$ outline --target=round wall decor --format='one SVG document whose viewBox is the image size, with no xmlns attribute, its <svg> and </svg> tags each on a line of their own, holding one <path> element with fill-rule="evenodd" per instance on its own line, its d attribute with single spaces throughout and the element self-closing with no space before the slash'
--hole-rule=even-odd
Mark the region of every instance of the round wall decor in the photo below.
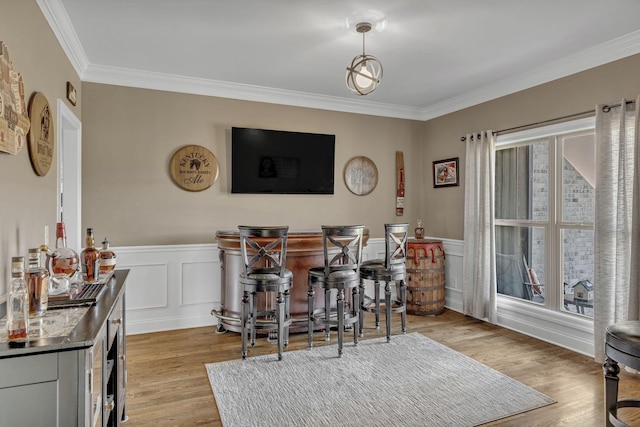
<svg viewBox="0 0 640 427">
<path fill-rule="evenodd" d="M 42 176 L 46 175 L 49 171 L 53 161 L 55 145 L 54 117 L 46 97 L 40 92 L 35 92 L 31 98 L 29 108 L 30 126 L 30 130 L 28 134 L 28 143 L 29 153 L 32 165 L 37 175 Z"/>
<path fill-rule="evenodd" d="M 369 194 L 374 190 L 377 185 L 378 179 L 378 172 L 375 163 L 370 159 L 364 156 L 357 156 L 350 160 L 345 167 L 344 176 L 345 183 L 347 187 L 352 193 L 360 196 Z"/>
<path fill-rule="evenodd" d="M 208 188 L 216 181 L 219 172 L 217 159 L 211 151 L 204 147 L 196 145 L 187 145 L 177 150 L 172 156 L 169 167 L 171 176 L 174 182 L 182 189 L 195 192 L 204 190 Z"/>
</svg>

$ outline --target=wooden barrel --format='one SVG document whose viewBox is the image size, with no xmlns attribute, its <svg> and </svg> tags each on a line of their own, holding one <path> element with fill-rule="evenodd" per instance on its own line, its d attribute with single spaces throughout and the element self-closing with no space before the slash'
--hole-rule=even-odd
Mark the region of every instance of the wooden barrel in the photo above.
<svg viewBox="0 0 640 427">
<path fill-rule="evenodd" d="M 421 315 L 425 316 L 443 314 L 445 307 L 445 254 L 441 241 L 417 240 L 408 240 L 406 262 L 407 274 L 406 313 L 414 315 Z"/>
</svg>

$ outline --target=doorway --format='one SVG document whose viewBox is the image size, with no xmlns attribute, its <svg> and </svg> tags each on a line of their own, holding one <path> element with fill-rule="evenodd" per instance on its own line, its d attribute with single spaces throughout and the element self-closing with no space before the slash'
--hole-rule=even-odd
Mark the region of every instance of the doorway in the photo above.
<svg viewBox="0 0 640 427">
<path fill-rule="evenodd" d="M 67 234 L 67 246 L 77 251 L 83 247 L 81 240 L 82 233 L 81 228 L 81 148 L 82 137 L 81 132 L 81 122 L 67 106 L 63 100 L 57 99 L 58 120 L 57 127 L 57 138 L 58 142 L 57 149 L 57 221 L 64 221 Z"/>
</svg>

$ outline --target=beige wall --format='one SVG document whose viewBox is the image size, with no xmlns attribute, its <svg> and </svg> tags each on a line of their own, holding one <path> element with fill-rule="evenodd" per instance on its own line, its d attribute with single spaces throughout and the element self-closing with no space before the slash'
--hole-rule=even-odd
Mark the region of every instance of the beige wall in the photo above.
<svg viewBox="0 0 640 427">
<path fill-rule="evenodd" d="M 89 83 L 83 83 L 83 229 L 92 226 L 100 240 L 106 235 L 114 246 L 197 243 L 215 242 L 215 230 L 237 229 L 238 224 L 268 225 L 287 224 L 293 230 L 319 230 L 322 224 L 344 224 L 363 223 L 369 228 L 372 237 L 382 236 L 384 222 L 406 221 L 415 222 L 420 171 L 421 145 L 421 122 L 226 99 Z M 230 132 L 232 126 L 332 134 L 336 135 L 335 195 L 246 195 L 230 193 Z M 189 144 L 201 145 L 213 152 L 219 162 L 220 176 L 213 186 L 201 192 L 188 192 L 175 185 L 171 179 L 168 167 L 171 156 L 180 147 Z M 355 156 L 367 156 L 377 164 L 379 179 L 376 189 L 367 196 L 356 196 L 346 188 L 343 178 L 344 165 Z M 404 151 L 407 181 L 408 198 L 404 217 L 397 217 L 395 211 L 396 178 L 395 167 L 395 150 Z"/>
<path fill-rule="evenodd" d="M 56 202 L 56 163 L 45 177 L 38 177 L 31 166 L 27 147 L 17 155 L 0 153 L 0 192 L 2 199 L 0 206 L 0 296 L 4 293 L 10 277 L 10 257 L 20 255 L 27 255 L 28 248 L 38 246 L 44 242 L 44 226 L 49 224 L 51 239 L 55 244 Z M 80 81 L 37 5 L 35 0 L 0 0 L 0 39 L 7 44 L 15 70 L 23 75 L 25 90 L 25 97 L 27 102 L 34 91 L 42 92 L 46 97 L 53 112 L 54 118 L 58 117 L 56 102 L 58 98 L 63 99 L 75 114 L 80 118 L 80 101 L 77 107 L 71 106 L 66 99 L 66 82 L 70 80 L 77 89 L 80 100 Z"/>
<path fill-rule="evenodd" d="M 0 0 L 0 39 L 8 44 L 16 70 L 23 74 L 27 96 L 38 90 L 45 94 L 57 119 L 56 99 L 61 98 L 83 122 L 83 227 L 94 226 L 99 240 L 106 234 L 116 246 L 213 242 L 216 229 L 233 229 L 240 223 L 286 224 L 297 230 L 317 229 L 323 223 L 365 223 L 378 238 L 385 222 L 404 220 L 413 226 L 420 217 L 428 235 L 461 240 L 464 199 L 464 145 L 458 139 L 468 132 L 483 129 L 503 129 L 591 109 L 598 103 L 614 102 L 623 97 L 634 98 L 640 91 L 640 54 L 423 123 L 394 119 L 88 83 L 81 83 L 34 0 Z M 231 195 L 229 191 L 230 128 L 234 126 L 336 134 L 336 193 L 332 196 Z M 26 149 L 16 156 L 0 153 L 0 187 L 4 201 L 0 206 L 0 294 L 5 292 L 10 258 L 42 243 L 45 224 L 53 231 L 56 220 L 56 177 L 55 166 L 44 178 L 34 175 Z M 209 189 L 195 194 L 179 189 L 169 178 L 168 163 L 173 151 L 186 144 L 202 145 L 210 149 L 220 161 L 220 179 Z M 343 184 L 343 168 L 347 161 L 358 154 L 368 156 L 376 163 L 379 173 L 379 185 L 370 195 L 361 197 L 351 194 Z M 433 189 L 431 171 L 433 160 L 460 156 L 461 187 Z M 407 175 L 406 214 L 402 217 L 395 216 L 395 150 L 404 151 Z M 78 90 L 78 107 L 72 107 L 66 100 L 66 81 L 71 81 Z"/>
<path fill-rule="evenodd" d="M 463 239 L 464 177 L 465 146 L 459 139 L 467 133 L 485 129 L 500 130 L 550 119 L 594 109 L 596 104 L 618 102 L 623 98 L 634 99 L 640 92 L 640 54 L 630 57 L 507 96 L 428 121 L 423 125 L 424 157 L 425 173 L 428 177 L 419 213 L 422 217 L 426 234 L 446 238 Z M 432 161 L 452 157 L 459 157 L 461 168 L 461 187 L 433 189 L 430 176 Z"/>
</svg>

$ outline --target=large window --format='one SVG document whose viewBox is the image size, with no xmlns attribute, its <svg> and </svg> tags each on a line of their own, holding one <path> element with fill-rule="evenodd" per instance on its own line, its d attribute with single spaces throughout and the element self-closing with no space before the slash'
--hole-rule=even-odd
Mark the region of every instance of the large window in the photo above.
<svg viewBox="0 0 640 427">
<path fill-rule="evenodd" d="M 551 309 L 593 317 L 594 257 L 595 138 L 592 118 L 519 133 L 497 138 L 495 195 L 496 253 L 497 293 Z"/>
</svg>

